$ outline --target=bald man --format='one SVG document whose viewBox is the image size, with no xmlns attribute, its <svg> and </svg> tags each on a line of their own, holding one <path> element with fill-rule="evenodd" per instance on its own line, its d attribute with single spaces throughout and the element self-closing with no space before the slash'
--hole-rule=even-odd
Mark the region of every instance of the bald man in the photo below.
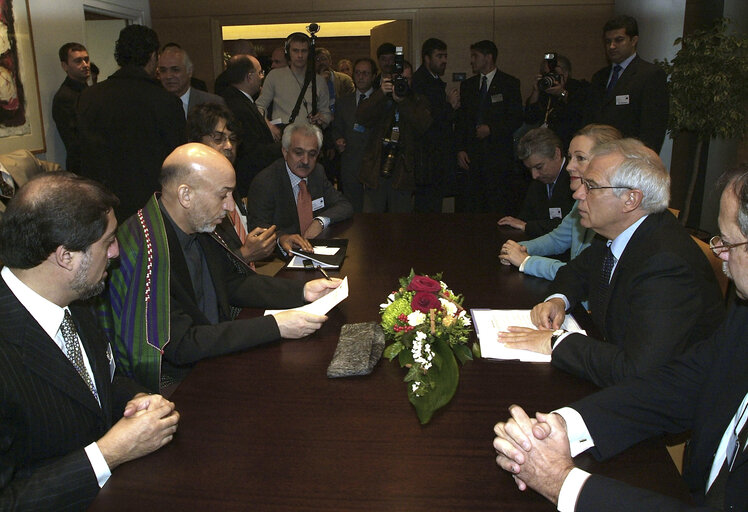
<svg viewBox="0 0 748 512">
<path fill-rule="evenodd" d="M 232 194 L 236 182 L 232 165 L 221 153 L 203 144 L 191 143 L 179 147 L 165 159 L 160 177 L 162 191 L 118 229 L 121 262 L 118 268 L 113 269 L 109 289 L 109 334 L 114 343 L 117 366 L 141 384 L 154 391 L 169 387 L 183 379 L 191 366 L 201 359 L 242 350 L 281 338 L 300 338 L 315 332 L 327 318 L 302 312 L 285 312 L 257 318 L 235 320 L 238 308 L 247 307 L 279 309 L 296 307 L 317 299 L 339 285 L 341 280 L 316 280 L 305 283 L 257 275 L 228 249 L 214 229 L 234 206 Z"/>
</svg>

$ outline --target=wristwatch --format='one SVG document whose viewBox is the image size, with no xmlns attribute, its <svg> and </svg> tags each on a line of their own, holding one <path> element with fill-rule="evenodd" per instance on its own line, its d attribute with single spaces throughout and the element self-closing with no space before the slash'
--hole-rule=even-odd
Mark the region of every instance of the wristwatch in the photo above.
<svg viewBox="0 0 748 512">
<path fill-rule="evenodd" d="M 568 332 L 569 331 L 567 331 L 563 329 L 558 329 L 553 332 L 550 339 L 551 343 L 552 350 L 555 346 L 557 342 L 559 337 Z"/>
</svg>

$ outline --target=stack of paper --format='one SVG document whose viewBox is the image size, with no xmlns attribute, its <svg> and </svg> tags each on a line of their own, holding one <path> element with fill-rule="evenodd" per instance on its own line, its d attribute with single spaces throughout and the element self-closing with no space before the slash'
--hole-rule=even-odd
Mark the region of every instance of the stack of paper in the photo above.
<svg viewBox="0 0 748 512">
<path fill-rule="evenodd" d="M 349 291 L 347 276 L 339 286 L 315 301 L 300 307 L 290 309 L 293 311 L 303 311 L 318 315 L 325 315 L 334 307 L 348 297 Z M 286 310 L 266 310 L 264 315 L 272 315 Z"/>
<path fill-rule="evenodd" d="M 507 332 L 509 326 L 515 326 L 535 328 L 530 318 L 530 310 L 504 310 L 472 309 L 471 314 L 477 335 L 479 339 L 482 357 L 506 360 L 518 360 L 526 362 L 550 362 L 551 356 L 530 351 L 510 348 L 497 340 L 498 332 Z M 573 317 L 568 313 L 561 328 L 570 331 L 586 334 Z"/>
</svg>

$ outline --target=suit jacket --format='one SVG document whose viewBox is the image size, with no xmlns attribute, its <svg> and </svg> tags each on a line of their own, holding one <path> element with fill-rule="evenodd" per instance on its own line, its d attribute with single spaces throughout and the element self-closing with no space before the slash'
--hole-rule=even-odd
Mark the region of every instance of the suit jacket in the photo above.
<svg viewBox="0 0 748 512">
<path fill-rule="evenodd" d="M 78 135 L 76 116 L 76 110 L 78 99 L 81 93 L 88 85 L 68 77 L 67 76 L 53 98 L 52 116 L 57 128 L 59 134 L 65 146 L 67 155 L 66 160 L 66 169 L 72 172 L 78 172 L 80 168 L 81 148 Z"/>
<path fill-rule="evenodd" d="M 620 130 L 624 137 L 636 137 L 658 153 L 662 146 L 667 126 L 669 111 L 669 97 L 666 84 L 666 74 L 659 66 L 643 60 L 637 56 L 631 62 L 620 76 L 610 94 L 606 94 L 606 88 L 611 66 L 601 69 L 592 76 L 589 106 L 587 121 L 596 123 L 612 125 Z"/>
<path fill-rule="evenodd" d="M 631 237 L 612 275 L 606 311 L 595 311 L 597 288 L 606 251 L 606 242 L 598 236 L 587 249 L 559 270 L 551 287 L 552 293 L 563 293 L 573 305 L 588 297 L 596 327 L 604 334 L 605 341 L 599 341 L 580 334 L 569 335 L 552 350 L 552 363 L 563 370 L 591 380 L 600 386 L 610 385 L 666 362 L 683 353 L 693 344 L 711 334 L 723 318 L 723 300 L 712 269 L 704 255 L 673 215 L 666 211 L 648 216 Z"/>
<path fill-rule="evenodd" d="M 0 164 L 12 177 L 16 187 L 21 187 L 30 179 L 39 174 L 46 172 L 63 170 L 57 163 L 40 160 L 27 150 L 17 150 L 10 153 L 0 155 Z M 5 210 L 6 206 L 3 198 L 0 198 L 0 220 Z"/>
<path fill-rule="evenodd" d="M 582 415 L 596 445 L 590 451 L 597 458 L 608 458 L 645 439 L 666 433 L 691 431 L 683 477 L 697 504 L 702 504 L 714 454 L 729 423 L 735 414 L 748 389 L 748 308 L 744 301 L 735 304 L 728 317 L 710 337 L 671 363 L 623 384 L 603 390 L 572 405 Z M 593 474 L 586 482 L 577 501 L 577 511 L 678 511 L 694 509 L 671 498 Z M 741 449 L 726 484 L 724 510 L 748 510 L 748 451 Z"/>
<path fill-rule="evenodd" d="M 249 217 L 248 223 L 250 230 L 257 226 L 266 227 L 276 225 L 278 234 L 300 234 L 298 214 L 290 180 L 287 173 L 285 160 L 281 158 L 259 173 L 253 181 L 248 195 Z M 313 202 L 320 198 L 324 198 L 324 207 L 313 211 L 313 215 L 327 217 L 334 223 L 350 218 L 353 214 L 353 208 L 349 201 L 338 191 L 334 188 L 327 178 L 321 165 L 317 164 L 307 179 L 307 186 Z"/>
<path fill-rule="evenodd" d="M 547 185 L 537 180 L 533 180 L 530 184 L 518 217 L 526 222 L 525 232 L 528 237 L 537 237 L 553 231 L 561 222 L 563 217 L 569 214 L 574 204 L 570 187 L 570 179 L 564 165 L 556 181 L 550 199 L 547 193 Z M 550 218 L 550 208 L 560 208 L 561 216 Z"/>
<path fill-rule="evenodd" d="M 477 139 L 475 134 L 480 104 L 480 74 L 471 77 L 460 84 L 460 107 L 458 111 L 456 133 L 457 151 L 466 151 L 474 165 L 509 165 L 513 159 L 513 133 L 522 125 L 523 113 L 520 80 L 497 69 L 493 79 L 487 88 L 490 104 L 481 123 L 490 126 L 490 135 L 481 141 Z"/>
<path fill-rule="evenodd" d="M 71 305 L 70 310 L 89 360 L 101 402 L 101 408 L 86 384 L 64 354 L 11 292 L 4 280 L 0 277 L 0 310 L 3 320 L 0 324 L 0 394 L 0 509 L 5 510 L 82 510 L 93 500 L 100 488 L 84 448 L 104 435 L 121 416 L 126 403 L 139 389 L 131 382 L 118 376 L 111 382 L 106 339 L 97 326 L 91 311 L 83 305 Z"/>
<path fill-rule="evenodd" d="M 220 96 L 198 89 L 191 87 L 189 100 L 188 103 L 188 115 L 194 107 L 208 103 L 216 103 L 221 105 L 225 105 L 224 99 Z"/>
<path fill-rule="evenodd" d="M 227 105 L 241 125 L 241 144 L 239 145 L 235 167 L 237 175 L 237 188 L 242 196 L 246 196 L 250 183 L 258 173 L 282 156 L 280 142 L 275 142 L 263 116 L 256 107 L 255 103 L 248 98 L 237 87 L 229 86 L 222 92 Z"/>
<path fill-rule="evenodd" d="M 355 212 L 360 213 L 363 209 L 363 186 L 358 179 L 358 175 L 365 148 L 372 132 L 370 128 L 366 128 L 362 124 L 356 125 L 357 99 L 358 90 L 336 99 L 336 109 L 332 127 L 332 133 L 333 141 L 343 137 L 346 142 L 345 150 L 341 155 L 341 180 L 343 187 L 343 192 L 353 205 Z"/>
<path fill-rule="evenodd" d="M 129 66 L 121 68 L 106 80 L 86 89 L 79 99 L 77 115 L 81 145 L 86 149 L 82 154 L 80 174 L 103 183 L 120 198 L 120 206 L 114 209 L 118 218 L 125 219 L 136 212 L 160 186 L 158 179 L 163 161 L 176 147 L 186 142 L 184 111 L 180 99 L 166 91 L 140 67 Z"/>
</svg>

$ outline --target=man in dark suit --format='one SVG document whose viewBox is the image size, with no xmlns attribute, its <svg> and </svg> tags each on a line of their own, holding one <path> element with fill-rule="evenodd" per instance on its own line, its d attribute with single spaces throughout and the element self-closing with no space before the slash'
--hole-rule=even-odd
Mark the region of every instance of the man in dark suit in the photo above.
<svg viewBox="0 0 748 512">
<path fill-rule="evenodd" d="M 158 37 L 152 29 L 139 25 L 129 25 L 120 32 L 115 49 L 115 57 L 121 68 L 106 80 L 84 90 L 79 100 L 77 115 L 81 145 L 87 149 L 82 153 L 80 174 L 103 183 L 120 198 L 120 205 L 114 210 L 119 218 L 126 218 L 136 212 L 159 187 L 158 180 L 161 163 L 172 150 L 185 141 L 185 116 L 179 99 L 165 90 L 154 78 L 159 46 Z"/>
<path fill-rule="evenodd" d="M 227 105 L 241 125 L 241 143 L 238 150 L 235 168 L 237 175 L 237 188 L 242 196 L 246 195 L 251 182 L 257 173 L 282 156 L 280 141 L 275 139 L 263 114 L 259 112 L 253 98 L 260 92 L 264 75 L 259 62 L 254 56 L 244 55 L 236 58 L 226 69 L 226 79 L 230 85 L 222 92 Z"/>
<path fill-rule="evenodd" d="M 601 237 L 558 272 L 551 288 L 553 295 L 532 310 L 532 322 L 541 330 L 523 329 L 500 335 L 498 339 L 514 346 L 552 355 L 552 365 L 603 386 L 612 385 L 661 364 L 686 351 L 690 346 L 711 334 L 723 318 L 723 301 L 711 266 L 699 248 L 667 209 L 669 197 L 669 175 L 659 158 L 653 151 L 634 139 L 623 139 L 597 147 L 582 180 L 583 185 L 575 192 L 582 225 L 597 232 Z M 560 329 L 567 309 L 588 298 L 592 318 L 605 341 L 574 333 L 566 333 Z"/>
<path fill-rule="evenodd" d="M 249 227 L 277 225 L 278 244 L 287 253 L 294 245 L 306 250 L 313 250 L 307 239 L 315 238 L 331 224 L 347 219 L 353 215 L 353 208 L 350 202 L 329 182 L 321 165 L 316 163 L 322 143 L 322 133 L 319 128 L 302 121 L 286 127 L 283 134 L 282 145 L 283 159 L 279 159 L 257 175 L 250 188 L 248 197 Z"/>
<path fill-rule="evenodd" d="M 165 90 L 173 94 L 180 99 L 186 119 L 190 110 L 199 105 L 207 103 L 225 104 L 223 98 L 192 86 L 193 64 L 186 51 L 174 43 L 170 43 L 163 48 L 158 58 L 157 75 Z"/>
<path fill-rule="evenodd" d="M 235 185 L 234 171 L 229 161 L 217 151 L 203 144 L 191 143 L 178 148 L 165 160 L 160 178 L 162 185 L 161 196 L 154 195 L 138 214 L 125 221 L 118 231 L 121 264 L 112 271 L 109 289 L 109 328 L 119 366 L 138 382 L 154 391 L 182 380 L 193 365 L 201 359 L 238 351 L 282 338 L 301 338 L 317 330 L 328 317 L 298 311 L 285 311 L 257 318 L 236 319 L 237 308 L 248 307 L 278 309 L 293 308 L 315 300 L 339 285 L 341 281 L 320 279 L 304 283 L 256 274 L 230 250 L 222 238 L 214 233 L 215 228 L 234 207 L 231 193 Z"/>
<path fill-rule="evenodd" d="M 459 198 L 460 210 L 476 212 L 492 212 L 503 214 L 508 211 L 508 206 L 519 193 L 515 190 L 510 189 L 510 175 L 513 164 L 513 133 L 521 126 L 523 114 L 519 79 L 496 69 L 497 47 L 492 41 L 482 40 L 470 46 L 470 61 L 474 76 L 464 81 L 460 87 L 460 108 L 458 112 L 456 132 L 457 146 L 457 165 L 466 172 L 467 181 L 463 196 Z"/>
<path fill-rule="evenodd" d="M 79 140 L 75 113 L 78 100 L 81 93 L 87 86 L 87 81 L 91 74 L 89 54 L 84 46 L 78 43 L 72 42 L 63 45 L 59 50 L 59 56 L 62 68 L 67 76 L 56 93 L 53 99 L 52 115 L 61 138 L 65 146 L 67 155 L 66 160 L 66 169 L 76 173 L 80 167 L 80 155 L 81 149 Z"/>
<path fill-rule="evenodd" d="M 518 156 L 531 173 L 533 180 L 528 189 L 518 218 L 506 216 L 497 221 L 499 225 L 506 225 L 524 231 L 530 239 L 550 232 L 558 226 L 571 209 L 574 202 L 572 198 L 569 183 L 569 176 L 566 170 L 566 160 L 563 156 L 561 139 L 548 128 L 536 128 L 528 132 L 520 139 L 517 150 Z"/>
<path fill-rule="evenodd" d="M 363 212 L 364 194 L 363 184 L 359 181 L 358 176 L 364 152 L 371 134 L 371 130 L 367 130 L 363 125 L 356 122 L 356 113 L 358 104 L 368 99 L 374 91 L 372 84 L 377 71 L 376 63 L 370 58 L 359 58 L 354 64 L 354 80 L 356 89 L 353 93 L 343 96 L 337 101 L 336 112 L 333 121 L 333 136 L 337 150 L 341 155 L 341 186 L 343 194 L 348 198 L 352 205 L 355 213 Z"/>
<path fill-rule="evenodd" d="M 84 510 L 119 464 L 150 453 L 172 440 L 179 417 L 172 403 L 159 396 L 142 393 L 143 389 L 117 373 L 105 335 L 98 328 L 91 309 L 79 302 L 103 291 L 108 259 L 117 257 L 116 220 L 112 209 L 117 199 L 98 184 L 66 172 L 40 174 L 18 190 L 0 224 L 0 258 L 6 265 L 0 274 L 0 391 L 0 434 L 0 510 Z"/>
<path fill-rule="evenodd" d="M 441 213 L 444 196 L 454 172 L 454 161 L 455 156 L 453 124 L 455 120 L 456 111 L 460 105 L 459 91 L 455 88 L 446 93 L 446 84 L 441 77 L 445 74 L 447 63 L 447 46 L 445 42 L 436 38 L 430 38 L 423 42 L 421 51 L 422 63 L 413 75 L 412 90 L 427 99 L 432 122 L 425 134 L 422 136 L 421 161 L 414 169 L 416 187 L 414 193 L 414 211 L 418 213 Z"/>
<path fill-rule="evenodd" d="M 634 18 L 624 15 L 619 15 L 604 24 L 603 33 L 607 56 L 612 64 L 595 73 L 592 77 L 587 122 L 611 125 L 619 129 L 625 137 L 638 138 L 654 151 L 660 153 L 668 123 L 669 103 L 665 72 L 657 65 L 646 61 L 637 56 L 636 49 L 638 38 L 638 24 Z"/>
<path fill-rule="evenodd" d="M 520 489 L 533 488 L 557 505 L 561 511 L 621 511 L 746 510 L 748 506 L 748 454 L 746 450 L 748 393 L 748 309 L 745 300 L 748 295 L 748 167 L 744 167 L 727 176 L 727 186 L 722 194 L 719 217 L 720 236 L 711 240 L 712 249 L 724 262 L 725 273 L 734 281 L 738 299 L 727 319 L 712 336 L 677 359 L 638 378 L 600 392 L 550 414 L 537 413 L 533 420 L 518 406 L 509 407 L 513 419 L 496 425 L 494 446 L 498 453 L 497 464 L 512 473 Z M 589 449 L 597 459 L 609 458 L 646 438 L 689 430 L 691 434 L 683 475 L 697 507 L 693 507 L 662 495 L 577 469 L 571 457 Z"/>
</svg>

